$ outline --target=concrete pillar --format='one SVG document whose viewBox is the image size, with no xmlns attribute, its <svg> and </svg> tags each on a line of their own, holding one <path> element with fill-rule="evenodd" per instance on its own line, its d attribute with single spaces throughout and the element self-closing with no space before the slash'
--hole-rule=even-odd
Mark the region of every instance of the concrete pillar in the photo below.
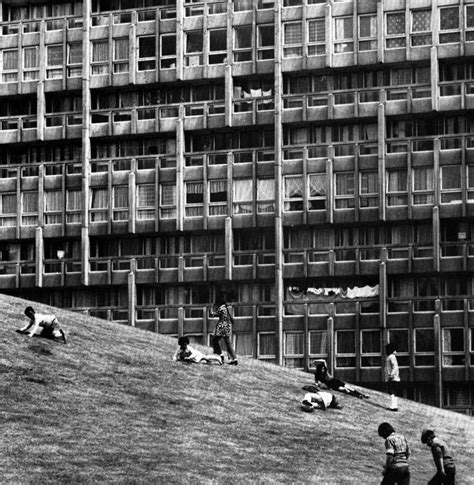
<svg viewBox="0 0 474 485">
<path fill-rule="evenodd" d="M 83 197 L 82 216 L 81 241 L 82 285 L 89 286 L 89 263 L 90 255 L 89 232 L 89 211 L 90 189 L 90 113 L 91 105 L 90 82 L 90 65 L 89 60 L 91 55 L 90 46 L 91 1 L 92 0 L 84 0 L 83 5 L 83 40 L 82 51 L 83 55 L 82 74 L 82 115 L 83 119 L 82 132 L 82 191 Z"/>
<path fill-rule="evenodd" d="M 277 350 L 276 359 L 278 365 L 283 365 L 283 301 L 284 297 L 283 276 L 283 237 L 282 214 L 282 151 L 283 141 L 282 118 L 282 100 L 283 84 L 281 67 L 282 63 L 282 34 L 281 27 L 282 23 L 281 6 L 281 1 L 275 2 L 275 119 L 275 230 L 275 324 L 276 346 Z"/>
<path fill-rule="evenodd" d="M 137 302 L 136 285 L 136 259 L 132 258 L 129 272 L 127 281 L 128 285 L 128 315 L 129 325 L 134 327 L 136 323 L 136 306 Z"/>
</svg>

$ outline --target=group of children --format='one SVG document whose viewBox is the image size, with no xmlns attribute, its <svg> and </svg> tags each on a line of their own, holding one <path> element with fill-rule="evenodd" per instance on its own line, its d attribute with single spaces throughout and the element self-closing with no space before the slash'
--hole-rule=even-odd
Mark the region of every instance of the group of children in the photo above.
<svg viewBox="0 0 474 485">
<path fill-rule="evenodd" d="M 236 355 L 230 340 L 232 318 L 226 303 L 223 299 L 217 303 L 208 315 L 220 317 L 213 338 L 213 354 L 205 354 L 189 345 L 189 338 L 184 336 L 178 338 L 178 347 L 173 356 L 173 360 L 191 363 L 224 364 L 224 356 L 218 340 L 223 339 L 226 345 L 230 364 L 237 365 Z M 313 385 L 302 387 L 307 391 L 302 402 L 302 409 L 308 413 L 318 409 L 326 410 L 327 408 L 342 409 L 341 405 L 332 391 L 338 391 L 362 399 L 368 399 L 369 395 L 362 393 L 341 380 L 330 375 L 325 360 L 319 359 L 313 361 L 315 368 L 315 381 Z M 380 485 L 408 485 L 410 480 L 408 461 L 410 451 L 407 441 L 404 436 L 396 432 L 389 423 L 384 422 L 378 426 L 378 435 L 385 439 L 386 461 L 383 471 L 383 480 Z M 437 438 L 433 430 L 427 429 L 422 431 L 421 442 L 431 448 L 433 458 L 437 471 L 436 475 L 429 481 L 428 485 L 455 485 L 455 467 L 453 457 L 444 443 Z M 36 335 L 50 339 L 67 343 L 65 332 L 60 328 L 56 315 L 36 313 L 29 305 L 24 312 L 29 320 L 25 326 L 17 331 L 32 337 Z M 397 410 L 397 385 L 400 381 L 394 346 L 389 343 L 386 347 L 387 355 L 385 371 L 391 398 L 390 410 Z"/>
<path fill-rule="evenodd" d="M 409 485 L 410 481 L 410 473 L 408 461 L 410 454 L 410 449 L 406 438 L 401 434 L 396 432 L 390 423 L 384 422 L 379 425 L 377 434 L 385 440 L 386 461 L 383 470 L 383 479 L 380 485 Z M 447 447 L 441 440 L 437 438 L 434 431 L 430 429 L 424 429 L 421 434 L 421 442 L 431 448 L 433 459 L 437 470 L 435 475 L 428 483 L 428 485 L 455 485 L 455 476 L 456 472 L 453 457 Z"/>
</svg>

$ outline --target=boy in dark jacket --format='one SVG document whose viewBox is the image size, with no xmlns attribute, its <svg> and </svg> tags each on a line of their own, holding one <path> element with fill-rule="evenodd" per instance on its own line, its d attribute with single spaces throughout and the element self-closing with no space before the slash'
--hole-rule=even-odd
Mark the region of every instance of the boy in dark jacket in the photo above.
<svg viewBox="0 0 474 485">
<path fill-rule="evenodd" d="M 449 451 L 444 443 L 436 437 L 434 431 L 429 429 L 422 430 L 421 442 L 431 448 L 432 455 L 437 469 L 437 473 L 428 483 L 428 485 L 455 485 L 455 467 L 452 455 Z"/>
</svg>

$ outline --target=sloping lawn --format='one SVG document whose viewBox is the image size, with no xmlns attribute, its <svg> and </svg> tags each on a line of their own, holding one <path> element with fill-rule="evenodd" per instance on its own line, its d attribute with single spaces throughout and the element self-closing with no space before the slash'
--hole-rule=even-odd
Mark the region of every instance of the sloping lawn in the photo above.
<svg viewBox="0 0 474 485">
<path fill-rule="evenodd" d="M 387 411 L 388 396 L 369 389 L 369 401 L 338 394 L 344 409 L 303 413 L 300 409 L 303 385 L 312 383 L 312 375 L 240 357 L 238 367 L 176 363 L 171 360 L 176 344 L 175 339 L 35 304 L 38 311 L 52 311 L 58 316 L 69 337 L 68 345 L 37 338 L 28 338 L 13 331 L 26 323 L 23 311 L 28 302 L 0 294 L 2 312 L 0 346 L 0 421 L 3 438 L 0 445 L 0 483 L 201 483 L 234 484 L 254 483 L 379 484 L 385 459 L 383 441 L 377 434 L 377 425 L 386 420 L 406 436 L 412 449 L 410 461 L 413 485 L 426 483 L 435 472 L 430 450 L 419 442 L 422 427 L 433 427 L 454 451 L 460 484 L 474 483 L 474 422 L 472 418 L 401 399 L 399 414 Z"/>
</svg>

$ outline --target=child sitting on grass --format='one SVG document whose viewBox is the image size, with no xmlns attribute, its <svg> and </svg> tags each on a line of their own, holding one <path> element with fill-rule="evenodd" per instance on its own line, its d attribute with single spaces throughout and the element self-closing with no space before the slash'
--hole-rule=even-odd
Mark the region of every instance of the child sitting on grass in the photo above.
<svg viewBox="0 0 474 485">
<path fill-rule="evenodd" d="M 206 355 L 190 346 L 188 337 L 183 336 L 178 339 L 178 348 L 173 356 L 173 361 L 182 361 L 192 363 L 210 363 L 215 362 L 222 366 L 222 361 L 219 355 L 212 354 Z"/>
<path fill-rule="evenodd" d="M 55 315 L 51 314 L 42 314 L 36 313 L 34 309 L 30 306 L 25 309 L 24 314 L 29 318 L 29 322 L 22 328 L 16 331 L 19 333 L 26 333 L 30 337 L 36 334 L 40 335 L 42 337 L 58 341 L 62 340 L 66 345 L 67 341 L 65 333 L 59 326 L 59 323 Z"/>
</svg>

